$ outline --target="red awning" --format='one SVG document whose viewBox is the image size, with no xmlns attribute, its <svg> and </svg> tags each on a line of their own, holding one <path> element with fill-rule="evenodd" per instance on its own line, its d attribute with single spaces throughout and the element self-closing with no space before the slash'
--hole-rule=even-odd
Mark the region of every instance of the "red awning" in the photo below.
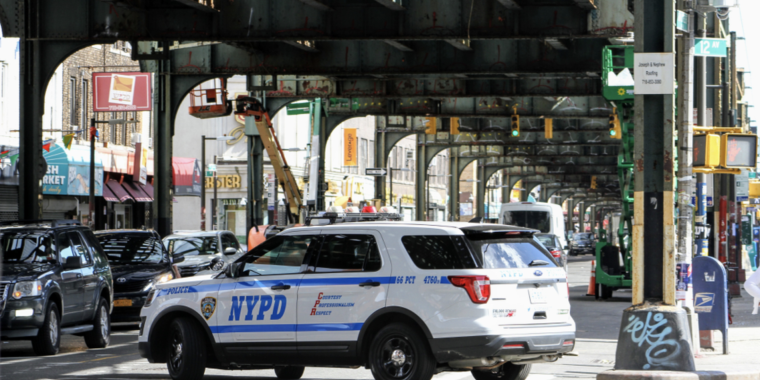
<svg viewBox="0 0 760 380">
<path fill-rule="evenodd" d="M 119 202 L 119 200 L 113 193 L 107 185 L 103 189 L 103 196 L 106 201 L 111 202 Z"/>
<path fill-rule="evenodd" d="M 119 184 L 119 182 L 113 179 L 111 179 L 106 183 L 106 187 L 110 189 L 112 193 L 115 197 L 121 203 L 128 201 L 135 201 L 129 194 L 123 186 Z"/>
<path fill-rule="evenodd" d="M 194 158 L 172 157 L 174 194 L 176 196 L 200 196 L 202 183 L 202 172 L 198 160 Z"/>
<path fill-rule="evenodd" d="M 153 186 L 149 183 L 147 183 L 144 185 L 140 184 L 140 187 L 141 185 L 143 191 L 153 200 L 154 200 L 154 190 Z"/>
<path fill-rule="evenodd" d="M 122 184 L 136 202 L 151 202 L 154 200 L 149 196 L 144 192 L 143 192 L 141 187 L 139 183 L 134 182 L 130 181 L 124 181 Z"/>
</svg>

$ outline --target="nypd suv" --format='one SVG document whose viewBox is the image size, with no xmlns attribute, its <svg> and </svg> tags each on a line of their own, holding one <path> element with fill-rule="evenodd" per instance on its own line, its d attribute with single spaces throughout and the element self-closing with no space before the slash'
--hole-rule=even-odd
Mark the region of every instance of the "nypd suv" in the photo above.
<svg viewBox="0 0 760 380">
<path fill-rule="evenodd" d="M 272 369 L 280 379 L 300 379 L 306 366 L 368 367 L 377 380 L 415 379 L 427 380 L 440 371 L 471 371 L 476 379 L 526 379 L 533 362 L 555 361 L 575 346 L 575 324 L 571 317 L 565 271 L 532 236 L 537 231 L 508 226 L 461 223 L 405 222 L 368 222 L 288 229 L 259 245 L 217 275 L 198 276 L 158 285 L 151 293 L 141 313 L 139 348 L 141 355 L 153 363 L 166 363 L 172 379 L 202 379 L 205 368 L 232 369 Z"/>
</svg>

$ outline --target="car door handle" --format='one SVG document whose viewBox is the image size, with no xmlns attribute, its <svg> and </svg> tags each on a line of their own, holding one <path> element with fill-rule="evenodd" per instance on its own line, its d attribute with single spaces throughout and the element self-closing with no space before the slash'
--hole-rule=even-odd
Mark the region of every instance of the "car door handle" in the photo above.
<svg viewBox="0 0 760 380">
<path fill-rule="evenodd" d="M 82 275 L 78 273 L 76 274 L 76 278 L 82 278 Z"/>
<path fill-rule="evenodd" d="M 273 290 L 287 290 L 291 288 L 291 286 L 290 285 L 282 284 L 278 284 L 280 285 L 275 285 L 270 288 Z"/>
<path fill-rule="evenodd" d="M 364 287 L 368 286 L 373 287 L 377 287 L 381 285 L 381 283 L 376 281 L 368 281 L 359 284 L 360 287 Z"/>
</svg>

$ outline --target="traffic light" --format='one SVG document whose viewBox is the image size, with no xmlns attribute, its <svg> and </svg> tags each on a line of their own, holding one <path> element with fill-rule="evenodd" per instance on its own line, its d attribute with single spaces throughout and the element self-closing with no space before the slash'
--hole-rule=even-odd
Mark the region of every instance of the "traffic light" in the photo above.
<svg viewBox="0 0 760 380">
<path fill-rule="evenodd" d="M 460 124 L 460 119 L 455 117 L 450 119 L 450 133 L 451 135 L 460 134 L 459 130 Z"/>
<path fill-rule="evenodd" d="M 615 107 L 612 114 L 609 117 L 609 133 L 611 138 L 616 139 L 622 139 L 622 131 L 620 122 Z"/>
<path fill-rule="evenodd" d="M 716 134 L 699 134 L 693 136 L 693 167 L 711 169 L 718 167 L 721 163 L 721 157 L 720 136 Z"/>
<path fill-rule="evenodd" d="M 545 138 L 548 139 L 552 139 L 553 137 L 553 119 L 548 118 L 546 119 L 545 120 Z"/>
<path fill-rule="evenodd" d="M 597 178 L 596 176 L 592 176 L 591 179 L 591 189 L 597 189 Z"/>
<path fill-rule="evenodd" d="M 425 133 L 428 134 L 436 134 L 437 130 L 437 119 L 434 117 L 428 117 L 424 119 L 427 121 L 426 126 Z"/>
<path fill-rule="evenodd" d="M 721 146 L 722 150 L 721 161 L 721 166 L 728 169 L 747 168 L 755 168 L 757 163 L 757 135 L 747 134 L 739 134 L 730 133 L 721 135 Z"/>
<path fill-rule="evenodd" d="M 518 115 L 515 115 L 511 116 L 511 136 L 514 137 L 519 137 L 520 135 L 520 116 Z"/>
</svg>

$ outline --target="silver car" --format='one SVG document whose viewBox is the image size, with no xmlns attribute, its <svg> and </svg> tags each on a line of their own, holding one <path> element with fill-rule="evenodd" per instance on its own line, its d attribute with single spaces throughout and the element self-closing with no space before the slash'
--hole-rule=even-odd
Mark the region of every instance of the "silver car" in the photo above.
<svg viewBox="0 0 760 380">
<path fill-rule="evenodd" d="M 177 265 L 182 277 L 188 277 L 209 271 L 217 272 L 223 269 L 226 264 L 233 262 L 246 252 L 232 232 L 228 231 L 210 231 L 206 232 L 200 231 L 175 231 L 175 234 L 163 238 L 163 243 L 169 252 L 174 255 L 184 254 L 185 260 Z"/>
</svg>

